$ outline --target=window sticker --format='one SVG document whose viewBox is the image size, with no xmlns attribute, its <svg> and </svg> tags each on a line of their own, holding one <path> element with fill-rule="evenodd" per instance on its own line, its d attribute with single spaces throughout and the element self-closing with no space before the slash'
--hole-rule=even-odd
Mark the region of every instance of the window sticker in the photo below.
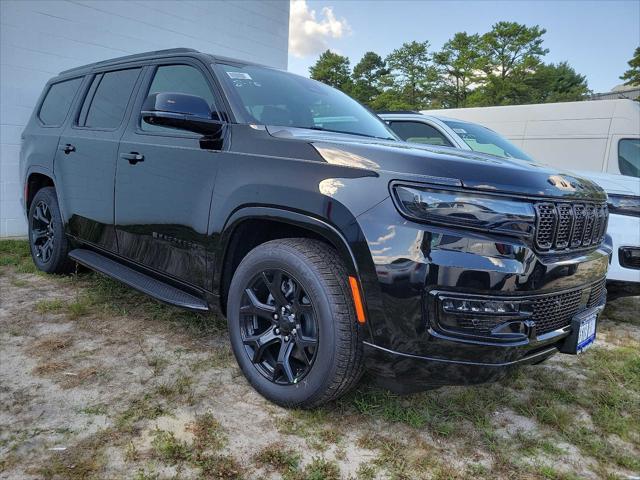
<svg viewBox="0 0 640 480">
<path fill-rule="evenodd" d="M 247 73 L 243 72 L 228 71 L 226 72 L 229 77 L 233 79 L 246 80 L 252 80 L 251 76 Z"/>
<path fill-rule="evenodd" d="M 465 129 L 461 128 L 453 128 L 453 131 L 459 134 L 465 134 L 467 133 Z"/>
</svg>

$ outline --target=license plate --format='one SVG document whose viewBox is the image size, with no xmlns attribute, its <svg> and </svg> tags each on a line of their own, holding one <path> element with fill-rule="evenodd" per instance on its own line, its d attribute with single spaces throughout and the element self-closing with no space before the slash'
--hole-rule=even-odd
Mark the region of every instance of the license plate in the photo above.
<svg viewBox="0 0 640 480">
<path fill-rule="evenodd" d="M 584 352 L 587 349 L 594 343 L 596 336 L 596 332 L 597 312 L 591 312 L 580 319 L 579 329 L 577 338 L 576 353 Z"/>
</svg>

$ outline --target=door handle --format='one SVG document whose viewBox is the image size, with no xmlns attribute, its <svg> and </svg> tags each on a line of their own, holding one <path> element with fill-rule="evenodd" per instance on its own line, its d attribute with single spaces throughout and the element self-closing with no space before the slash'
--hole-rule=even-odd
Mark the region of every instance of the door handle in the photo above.
<svg viewBox="0 0 640 480">
<path fill-rule="evenodd" d="M 130 164 L 135 165 L 136 163 L 144 161 L 144 155 L 140 154 L 137 152 L 132 152 L 128 153 L 121 153 L 120 156 L 122 158 L 128 160 Z"/>
<path fill-rule="evenodd" d="M 68 154 L 72 152 L 75 152 L 76 150 L 75 146 L 70 144 L 66 144 L 62 146 L 58 146 L 60 147 L 58 148 L 66 154 Z"/>
</svg>

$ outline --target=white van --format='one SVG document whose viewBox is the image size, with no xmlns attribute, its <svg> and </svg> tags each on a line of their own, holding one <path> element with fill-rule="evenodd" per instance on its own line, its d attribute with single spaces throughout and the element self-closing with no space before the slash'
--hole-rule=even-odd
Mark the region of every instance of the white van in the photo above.
<svg viewBox="0 0 640 480">
<path fill-rule="evenodd" d="M 438 110 L 423 110 L 424 115 L 441 116 L 478 123 L 498 132 L 537 160 L 556 167 L 576 171 L 590 171 L 640 177 L 640 103 L 626 99 L 526 105 Z"/>
<path fill-rule="evenodd" d="M 608 193 L 610 214 L 607 235 L 612 247 L 611 262 L 607 278 L 611 281 L 630 282 L 640 287 L 640 177 L 591 171 L 585 171 L 583 166 L 572 169 L 596 182 Z M 420 114 L 413 112 L 387 112 L 378 114 L 399 137 L 406 141 L 450 147 L 476 151 L 504 157 L 512 157 L 527 160 L 533 160 L 529 155 L 496 132 L 476 123 L 451 116 Z M 625 161 L 637 167 L 640 162 L 639 140 L 637 132 L 635 136 L 621 134 L 625 138 L 618 138 L 618 144 L 623 140 L 631 140 L 629 149 L 623 145 L 623 150 L 618 154 L 624 158 L 619 163 L 626 169 Z M 475 116 L 480 117 L 481 111 L 515 107 L 491 107 L 479 109 L 466 109 L 431 111 L 436 113 L 463 112 L 472 111 Z M 537 160 L 567 169 L 565 163 L 547 161 L 545 157 L 535 157 Z M 490 125 L 492 121 L 503 125 L 508 122 L 498 122 L 493 119 L 485 121 Z M 569 152 L 564 158 L 574 159 L 575 155 Z M 577 151 L 581 151 L 581 146 L 576 146 Z M 607 167 L 608 163 L 603 163 L 603 168 Z"/>
</svg>

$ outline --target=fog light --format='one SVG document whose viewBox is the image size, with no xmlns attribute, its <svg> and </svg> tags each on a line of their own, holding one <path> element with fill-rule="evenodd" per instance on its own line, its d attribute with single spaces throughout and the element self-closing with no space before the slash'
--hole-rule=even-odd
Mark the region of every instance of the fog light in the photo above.
<svg viewBox="0 0 640 480">
<path fill-rule="evenodd" d="M 491 300 L 486 301 L 480 300 L 471 300 L 452 298 L 444 298 L 441 300 L 443 310 L 447 312 L 462 313 L 478 313 L 501 314 L 512 314 L 520 312 L 520 303 L 516 302 L 495 301 Z"/>
<path fill-rule="evenodd" d="M 441 327 L 447 330 L 476 335 L 487 336 L 497 334 L 523 334 L 525 329 L 524 322 L 531 314 L 528 304 L 522 301 L 505 299 L 490 299 L 484 300 L 445 296 L 439 296 L 438 321 Z"/>
</svg>

